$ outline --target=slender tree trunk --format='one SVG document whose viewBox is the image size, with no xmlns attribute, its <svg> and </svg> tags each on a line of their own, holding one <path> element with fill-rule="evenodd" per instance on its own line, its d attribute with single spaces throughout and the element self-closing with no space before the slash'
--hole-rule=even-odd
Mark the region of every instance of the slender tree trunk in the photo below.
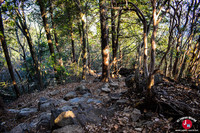
<svg viewBox="0 0 200 133">
<path fill-rule="evenodd" d="M 0 31 L 1 33 L 0 38 L 2 46 L 6 60 L 8 67 L 9 72 L 12 80 L 12 83 L 14 87 L 14 91 L 16 95 L 17 99 L 20 95 L 20 94 L 16 81 L 14 74 L 13 68 L 11 62 L 9 55 L 7 46 L 4 33 L 4 30 L 2 17 L 1 8 L 0 9 Z M 0 1 L 0 7 L 1 5 L 3 1 Z"/>
<path fill-rule="evenodd" d="M 178 71 L 178 67 L 177 69 L 178 65 L 178 64 L 180 56 L 180 49 L 181 41 L 182 33 L 179 32 L 178 43 L 177 41 L 176 52 L 177 50 L 175 60 L 172 73 L 173 73 L 173 76 L 175 77 L 175 81 L 177 79 Z"/>
<path fill-rule="evenodd" d="M 40 8 L 41 14 L 43 21 L 43 23 L 46 34 L 48 42 L 48 46 L 49 46 L 50 53 L 53 59 L 53 63 L 55 75 L 57 75 L 57 74 L 56 65 L 55 67 L 56 63 L 57 65 L 56 58 L 53 45 L 51 37 L 50 30 L 47 20 L 47 13 L 45 7 L 44 0 L 38 0 L 38 1 Z M 59 78 L 57 76 L 55 77 Z"/>
<path fill-rule="evenodd" d="M 90 47 L 88 35 L 88 31 L 89 29 L 87 16 L 88 8 L 88 3 L 86 3 L 86 11 L 85 15 L 86 21 L 86 34 L 87 44 L 86 42 L 87 46 L 87 56 L 88 60 L 87 58 L 88 65 L 87 63 L 89 74 L 91 73 L 91 62 L 90 51 Z"/>
<path fill-rule="evenodd" d="M 157 1 L 155 0 L 152 1 L 153 11 L 153 31 L 151 41 L 151 59 L 150 70 L 150 74 L 148 79 L 147 90 L 148 96 L 152 97 L 150 96 L 152 96 L 151 91 L 151 89 L 154 84 L 154 78 L 155 62 L 155 56 L 156 44 L 155 40 L 156 38 L 157 22 L 156 6 Z"/>
<path fill-rule="evenodd" d="M 32 42 L 31 36 L 29 32 L 29 28 L 28 30 L 25 17 L 24 8 L 24 3 L 22 0 L 22 15 L 20 13 L 17 9 L 16 12 L 18 17 L 19 23 L 20 21 L 21 27 L 17 21 L 16 22 L 17 27 L 18 27 L 26 38 L 30 51 L 31 55 L 32 58 L 34 63 L 34 67 L 36 71 L 36 74 L 38 79 L 37 80 L 39 88 L 39 89 L 43 89 L 43 85 L 41 73 L 40 66 L 38 59 L 36 55 L 36 52 Z M 22 16 L 22 17 L 21 19 L 21 15 Z"/>
<path fill-rule="evenodd" d="M 118 15 L 119 13 L 118 18 L 117 27 L 117 31 L 116 35 L 117 33 L 116 38 L 116 43 L 117 50 L 118 52 L 118 48 L 119 50 L 120 51 L 119 45 L 119 36 L 120 28 L 121 16 L 122 12 L 121 14 L 122 10 L 119 10 Z M 116 75 L 118 75 L 118 60 L 116 64 L 117 64 L 117 66 L 116 69 L 117 67 Z M 119 52 L 119 56 L 118 57 L 121 61 L 121 56 L 122 58 L 121 53 L 122 52 L 120 52 Z"/>
<path fill-rule="evenodd" d="M 115 11 L 112 7 L 111 12 L 111 20 L 112 34 L 112 45 L 113 59 L 113 69 L 114 77 L 117 77 L 117 70 L 118 72 L 117 67 L 117 52 L 118 48 L 117 43 L 117 39 L 116 35 L 117 35 L 116 31 L 115 20 Z M 114 4 L 114 0 L 112 4 L 113 7 L 115 3 Z"/>
<path fill-rule="evenodd" d="M 106 1 L 107 0 L 101 0 L 99 1 L 100 5 L 100 15 L 101 31 L 101 44 L 102 52 L 101 50 L 102 54 L 102 81 L 104 82 L 108 82 L 109 80 L 109 48 L 108 37 L 109 39 L 108 30 L 107 14 Z"/>
<path fill-rule="evenodd" d="M 56 29 L 54 21 L 53 12 L 53 7 L 52 0 L 49 0 L 50 5 L 51 3 L 50 7 L 50 11 L 51 19 L 53 30 L 54 35 L 55 43 L 56 48 L 59 55 L 59 65 L 62 66 L 63 66 L 63 61 L 61 55 L 60 51 L 61 53 L 59 45 L 58 40 Z"/>
<path fill-rule="evenodd" d="M 23 81 L 19 73 L 16 69 L 14 69 L 21 83 L 23 91 L 25 94 L 25 89 L 24 84 L 22 84 Z"/>
<path fill-rule="evenodd" d="M 74 41 L 73 30 L 73 24 L 71 24 L 70 32 L 71 36 L 71 40 L 72 50 L 72 61 L 73 63 L 76 62 L 75 51 Z"/>
<path fill-rule="evenodd" d="M 144 68 L 144 74 L 146 80 L 149 75 L 147 62 L 148 52 L 147 37 L 148 33 L 147 35 L 147 22 L 146 21 L 142 22 L 144 23 L 143 26 L 143 35 L 144 49 L 144 58 L 143 62 Z"/>
<path fill-rule="evenodd" d="M 173 60 L 173 48 L 172 46 L 170 53 L 170 59 L 169 72 L 169 76 L 172 77 L 172 73 L 173 67 L 172 68 Z"/>
<path fill-rule="evenodd" d="M 83 66 L 82 79 L 85 80 L 86 80 L 86 67 L 87 69 L 86 62 L 87 57 L 86 46 L 86 39 L 87 41 L 86 32 L 86 25 L 85 14 L 82 12 L 80 13 L 82 25 L 82 34 L 83 40 L 82 38 L 83 42 L 82 44 L 83 58 L 82 56 L 83 60 Z"/>
</svg>

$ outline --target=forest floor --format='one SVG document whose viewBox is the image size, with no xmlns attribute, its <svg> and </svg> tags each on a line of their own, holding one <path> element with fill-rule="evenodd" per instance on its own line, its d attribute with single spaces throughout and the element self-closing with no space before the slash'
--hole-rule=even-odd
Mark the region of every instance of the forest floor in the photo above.
<svg viewBox="0 0 200 133">
<path fill-rule="evenodd" d="M 23 95 L 15 101 L 7 105 L 6 106 L 6 111 L 0 116 L 1 124 L 1 128 L 5 129 L 1 131 L 9 131 L 15 127 L 22 123 L 30 123 L 39 118 L 42 112 L 45 112 L 40 110 L 35 112 L 30 115 L 23 117 L 19 117 L 19 113 L 21 109 L 28 108 L 38 108 L 38 104 L 41 98 L 53 99 L 56 103 L 54 108 L 60 108 L 66 105 L 69 105 L 68 101 L 63 99 L 67 93 L 72 92 L 79 86 L 84 86 L 91 91 L 91 95 L 86 96 L 87 102 L 81 100 L 80 94 L 76 96 L 80 98 L 78 102 L 73 104 L 78 104 L 78 106 L 72 106 L 74 110 L 76 108 L 81 104 L 86 104 L 94 107 L 99 109 L 101 115 L 98 117 L 95 116 L 96 112 L 88 112 L 95 115 L 91 116 L 97 121 L 90 121 L 81 119 L 87 123 L 80 124 L 83 130 L 79 131 L 90 132 L 106 132 L 104 133 L 113 132 L 133 133 L 146 132 L 163 132 L 186 131 L 182 125 L 183 120 L 188 119 L 192 122 L 192 127 L 187 131 L 192 130 L 196 132 L 200 132 L 200 92 L 199 88 L 195 88 L 190 84 L 184 81 L 180 83 L 173 82 L 166 79 L 162 82 L 156 85 L 154 89 L 156 99 L 155 103 L 155 108 L 152 110 L 149 109 L 149 105 L 143 104 L 145 97 L 145 93 L 134 93 L 130 94 L 130 89 L 126 87 L 125 81 L 125 77 L 117 79 L 112 79 L 112 83 L 93 82 L 96 78 L 92 76 L 88 76 L 87 81 L 83 81 L 74 83 L 70 83 L 63 85 L 50 86 L 45 90 Z M 88 102 L 89 98 L 93 100 L 93 102 Z M 102 114 L 101 113 L 106 110 L 106 115 Z M 50 112 L 50 110 L 46 111 L 46 112 Z"/>
</svg>

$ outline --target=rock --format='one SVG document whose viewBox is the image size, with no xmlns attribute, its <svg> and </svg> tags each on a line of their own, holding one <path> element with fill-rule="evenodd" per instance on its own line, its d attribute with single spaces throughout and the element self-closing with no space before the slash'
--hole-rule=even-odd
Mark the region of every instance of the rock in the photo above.
<svg viewBox="0 0 200 133">
<path fill-rule="evenodd" d="M 67 111 L 72 110 L 72 106 L 66 105 L 62 107 L 61 110 L 63 111 Z"/>
<path fill-rule="evenodd" d="M 110 83 L 109 86 L 114 88 L 117 89 L 119 88 L 119 84 L 116 82 L 112 82 L 114 83 Z"/>
<path fill-rule="evenodd" d="M 83 97 L 87 97 L 86 98 L 91 96 L 91 93 L 87 93 L 83 95 Z"/>
<path fill-rule="evenodd" d="M 135 130 L 140 132 L 144 129 L 141 128 L 135 128 Z"/>
<path fill-rule="evenodd" d="M 59 129 L 53 130 L 53 132 L 51 133 L 84 133 L 85 132 L 81 126 L 77 125 L 68 125 Z"/>
<path fill-rule="evenodd" d="M 32 114 L 37 112 L 37 108 L 23 108 L 23 110 L 22 108 L 18 114 L 17 113 L 17 118 L 27 117 Z"/>
<path fill-rule="evenodd" d="M 132 74 L 134 74 L 135 69 L 134 69 L 120 68 L 122 69 L 119 70 L 119 74 L 126 77 Z"/>
<path fill-rule="evenodd" d="M 117 100 L 116 103 L 117 105 L 121 105 L 129 103 L 129 100 L 125 99 L 119 99 L 121 100 Z"/>
<path fill-rule="evenodd" d="M 51 113 L 47 113 L 45 112 L 41 114 L 39 120 L 39 121 L 36 128 L 37 132 L 38 133 L 50 133 L 51 131 L 50 120 L 51 122 Z"/>
<path fill-rule="evenodd" d="M 64 96 L 64 100 L 68 101 L 68 100 L 73 98 L 76 97 L 77 97 L 77 96 L 76 92 L 72 91 L 70 92 L 69 92 Z"/>
<path fill-rule="evenodd" d="M 118 100 L 120 98 L 121 94 L 116 93 L 112 93 L 108 96 L 112 99 L 110 100 Z"/>
<path fill-rule="evenodd" d="M 30 128 L 28 124 L 26 123 L 22 123 L 12 129 L 9 133 L 24 133 L 29 132 L 29 128 Z"/>
<path fill-rule="evenodd" d="M 40 97 L 39 102 L 40 104 L 44 103 L 48 101 L 48 98 L 44 97 Z"/>
<path fill-rule="evenodd" d="M 29 125 L 30 125 L 30 132 L 32 133 L 36 133 L 37 132 L 37 128 L 36 130 L 37 126 L 38 122 L 39 124 L 39 118 L 36 118 L 32 120 Z"/>
<path fill-rule="evenodd" d="M 106 93 L 111 92 L 111 89 L 109 88 L 109 84 L 107 83 L 104 85 L 103 86 L 101 89 L 103 92 L 108 92 Z"/>
<path fill-rule="evenodd" d="M 21 110 L 12 109 L 8 109 L 6 110 L 10 113 L 19 113 L 20 111 Z"/>
<path fill-rule="evenodd" d="M 91 98 L 87 100 L 88 105 L 90 103 L 99 104 L 103 102 L 97 99 L 93 99 Z"/>
<path fill-rule="evenodd" d="M 141 111 L 135 108 L 132 113 L 131 116 L 133 122 L 136 122 L 138 119 L 139 121 L 139 119 L 141 115 Z"/>
<path fill-rule="evenodd" d="M 67 125 L 71 125 L 75 124 L 75 119 L 74 121 L 75 117 L 75 114 L 71 111 L 67 111 L 63 112 L 60 114 L 58 116 L 54 121 L 54 124 L 60 127 L 63 127 Z"/>
<path fill-rule="evenodd" d="M 134 75 L 130 75 L 126 77 L 125 82 L 126 86 L 129 88 L 133 87 L 133 86 L 135 82 L 135 80 L 133 79 L 135 79 Z"/>
<path fill-rule="evenodd" d="M 76 86 L 75 90 L 77 94 L 83 95 L 87 93 L 91 93 L 90 90 L 83 85 L 81 85 L 77 87 Z"/>
<path fill-rule="evenodd" d="M 158 73 L 154 75 L 154 83 L 155 85 L 163 82 L 163 78 L 164 76 L 162 74 Z"/>
<path fill-rule="evenodd" d="M 59 90 L 55 90 L 55 91 L 49 93 L 50 96 L 54 96 L 60 93 L 60 91 Z"/>
<path fill-rule="evenodd" d="M 55 108 L 55 103 L 51 100 L 50 100 L 46 102 L 41 104 L 39 102 L 38 106 L 38 110 L 43 112 L 50 111 Z"/>
<path fill-rule="evenodd" d="M 81 103 L 79 102 L 83 102 L 87 99 L 83 97 L 77 97 L 75 98 L 69 100 L 69 101 L 71 105 Z"/>
<path fill-rule="evenodd" d="M 81 103 L 80 105 L 79 103 L 78 110 L 76 113 L 76 116 L 78 117 L 76 117 L 79 123 L 83 126 L 84 126 L 88 123 L 97 124 L 97 125 L 101 123 L 102 122 L 102 118 L 99 116 L 104 115 L 106 115 L 107 112 L 105 110 L 101 109 L 97 109 L 90 105 L 84 104 L 86 103 Z"/>
<path fill-rule="evenodd" d="M 83 113 L 78 113 L 77 115 L 77 119 L 82 126 L 84 126 L 88 123 L 97 124 L 98 125 L 102 122 L 102 118 L 95 113 L 95 111 L 92 111 L 91 109 L 91 111 Z"/>
<path fill-rule="evenodd" d="M 53 128 L 55 127 L 54 121 L 58 116 L 58 115 L 62 113 L 64 111 L 61 109 L 53 109 L 52 111 L 51 109 L 51 114 L 50 127 Z"/>
</svg>

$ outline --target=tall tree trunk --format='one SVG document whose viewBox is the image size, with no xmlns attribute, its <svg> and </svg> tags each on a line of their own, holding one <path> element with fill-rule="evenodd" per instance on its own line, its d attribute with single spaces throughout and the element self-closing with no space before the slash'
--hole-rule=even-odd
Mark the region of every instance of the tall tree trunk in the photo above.
<svg viewBox="0 0 200 133">
<path fill-rule="evenodd" d="M 38 0 L 38 1 L 40 8 L 41 14 L 43 21 L 43 23 L 46 34 L 48 42 L 48 46 L 49 46 L 50 53 L 53 59 L 53 63 L 55 75 L 57 75 L 56 64 L 57 64 L 56 59 L 56 58 L 53 45 L 51 37 L 50 30 L 47 20 L 47 14 L 44 2 L 44 0 Z M 59 78 L 57 76 L 55 77 Z"/>
<path fill-rule="evenodd" d="M 82 56 L 83 60 L 83 66 L 82 79 L 85 80 L 86 80 L 86 67 L 87 69 L 86 62 L 87 57 L 86 46 L 86 37 L 87 39 L 86 34 L 86 25 L 85 14 L 82 12 L 80 13 L 82 25 L 82 35 L 83 39 L 81 40 L 83 40 L 82 47 L 83 55 L 82 53 L 83 58 Z"/>
<path fill-rule="evenodd" d="M 145 79 L 147 79 L 149 75 L 147 62 L 148 52 L 147 37 L 148 36 L 147 29 L 147 23 L 145 20 L 143 23 L 143 35 L 144 49 L 144 58 L 143 62 L 144 68 L 144 73 Z"/>
<path fill-rule="evenodd" d="M 6 60 L 8 67 L 9 72 L 12 80 L 12 83 L 14 87 L 14 91 L 16 95 L 17 99 L 20 95 L 20 94 L 16 81 L 14 74 L 13 68 L 11 62 L 9 55 L 7 46 L 4 33 L 4 30 L 2 17 L 1 8 L 0 9 L 0 30 L 1 34 L 0 37 L 2 46 Z M 1 5 L 3 1 L 0 1 L 0 7 Z"/>
<path fill-rule="evenodd" d="M 181 42 L 182 32 L 181 34 L 179 30 L 179 32 L 178 41 L 176 47 L 176 55 L 173 67 L 173 69 L 172 73 L 175 78 L 175 80 L 176 80 L 178 73 L 178 67 L 177 69 L 178 65 L 178 64 L 180 56 L 180 48 Z"/>
<path fill-rule="evenodd" d="M 86 1 L 86 36 L 87 44 L 86 42 L 87 46 L 87 59 L 88 65 L 87 63 L 89 74 L 91 73 L 91 61 L 90 50 L 89 37 L 88 39 L 89 34 L 88 36 L 89 32 L 88 34 L 89 28 L 87 16 L 88 8 L 88 4 Z"/>
<path fill-rule="evenodd" d="M 117 77 L 117 70 L 118 72 L 117 67 L 117 52 L 118 48 L 117 43 L 117 39 L 116 35 L 117 35 L 116 31 L 115 20 L 115 11 L 112 7 L 111 12 L 111 21 L 112 35 L 112 45 L 113 59 L 113 69 L 114 77 Z M 115 4 L 115 1 L 112 1 L 112 6 L 115 6 L 116 2 Z"/>
<path fill-rule="evenodd" d="M 101 0 L 99 1 L 100 5 L 100 15 L 101 31 L 101 44 L 102 52 L 101 50 L 102 54 L 102 81 L 104 82 L 108 82 L 109 80 L 109 46 L 108 39 L 109 37 L 108 32 L 107 15 L 106 0 Z"/>
<path fill-rule="evenodd" d="M 50 11 L 52 26 L 54 35 L 55 43 L 56 48 L 59 55 L 59 65 L 62 66 L 63 66 L 63 61 L 61 55 L 60 51 L 61 53 L 59 45 L 58 40 L 56 29 L 54 21 L 53 12 L 53 7 L 52 0 L 49 0 L 50 5 L 51 3 L 50 7 Z"/>
<path fill-rule="evenodd" d="M 40 66 L 36 53 L 35 49 L 32 42 L 31 36 L 29 32 L 29 29 L 27 27 L 25 16 L 23 2 L 22 3 L 22 21 L 21 19 L 20 15 L 21 17 L 21 15 L 19 11 L 17 10 L 16 10 L 21 26 L 17 23 L 19 22 L 16 22 L 16 24 L 26 38 L 30 51 L 31 55 L 32 58 L 34 63 L 34 67 L 36 71 L 37 78 L 38 78 L 37 80 L 39 88 L 39 89 L 43 89 L 43 85 L 41 73 Z"/>
<path fill-rule="evenodd" d="M 76 62 L 75 51 L 74 41 L 73 30 L 73 24 L 71 24 L 70 32 L 71 36 L 71 40 L 72 50 L 72 61 L 73 63 Z"/>
<path fill-rule="evenodd" d="M 153 11 L 153 31 L 151 41 L 151 59 L 150 68 L 150 72 L 148 80 L 147 89 L 148 96 L 152 97 L 150 96 L 152 95 L 151 93 L 151 89 L 154 84 L 154 78 L 155 62 L 155 56 L 156 44 L 155 40 L 156 38 L 157 22 L 157 18 L 156 7 L 157 1 L 155 0 L 152 1 Z"/>
</svg>

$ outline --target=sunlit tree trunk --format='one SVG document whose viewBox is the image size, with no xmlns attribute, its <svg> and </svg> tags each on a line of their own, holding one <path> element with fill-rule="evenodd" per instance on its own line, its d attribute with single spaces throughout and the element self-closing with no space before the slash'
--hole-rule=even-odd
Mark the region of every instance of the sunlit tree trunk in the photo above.
<svg viewBox="0 0 200 133">
<path fill-rule="evenodd" d="M 117 67 L 117 49 L 118 51 L 117 38 L 116 28 L 115 21 L 115 11 L 112 7 L 111 12 L 111 25 L 112 33 L 111 31 L 112 35 L 112 48 L 113 56 L 112 54 L 113 60 L 112 58 L 113 65 L 113 69 L 114 77 L 117 77 L 117 70 L 118 72 Z M 115 4 L 115 0 L 113 0 L 112 3 L 112 5 L 110 6 L 114 7 L 116 3 Z"/>
<path fill-rule="evenodd" d="M 3 50 L 6 60 L 8 67 L 9 72 L 12 80 L 12 83 L 14 87 L 14 91 L 17 97 L 17 99 L 20 95 L 20 94 L 16 81 L 14 74 L 13 68 L 11 62 L 10 57 L 9 55 L 7 46 L 4 33 L 4 30 L 2 17 L 1 8 L 0 9 L 0 33 L 1 31 L 0 38 Z M 0 1 L 0 7 L 1 5 L 3 1 Z"/>
<path fill-rule="evenodd" d="M 109 80 L 109 48 L 108 37 L 109 39 L 108 30 L 107 14 L 106 1 L 107 0 L 101 0 L 99 1 L 100 5 L 100 15 L 101 31 L 101 46 L 102 52 L 101 50 L 102 54 L 102 81 L 104 82 L 108 82 Z"/>
<path fill-rule="evenodd" d="M 155 62 L 155 56 L 156 44 L 155 40 L 156 42 L 155 38 L 156 40 L 157 23 L 157 19 L 156 6 L 157 2 L 156 0 L 152 0 L 153 12 L 153 31 L 151 41 L 151 59 L 150 68 L 150 72 L 148 80 L 147 89 L 148 95 L 152 96 L 151 95 L 151 89 L 154 84 L 154 78 Z"/>
<path fill-rule="evenodd" d="M 86 46 L 86 38 L 87 40 L 86 31 L 86 24 L 85 15 L 82 11 L 80 14 L 82 25 L 82 35 L 83 39 L 81 40 L 83 40 L 82 44 L 82 48 L 83 54 L 82 53 L 83 58 L 82 56 L 83 60 L 83 66 L 82 79 L 85 80 L 86 80 L 86 67 L 87 69 L 86 62 L 87 57 Z"/>
<path fill-rule="evenodd" d="M 57 74 L 56 66 L 57 62 L 56 63 L 56 58 L 53 45 L 51 37 L 50 30 L 47 20 L 47 14 L 45 6 L 44 0 L 38 0 L 38 1 L 40 8 L 42 18 L 45 31 L 47 38 L 49 48 L 51 56 L 52 56 L 54 69 L 55 74 Z"/>
</svg>

